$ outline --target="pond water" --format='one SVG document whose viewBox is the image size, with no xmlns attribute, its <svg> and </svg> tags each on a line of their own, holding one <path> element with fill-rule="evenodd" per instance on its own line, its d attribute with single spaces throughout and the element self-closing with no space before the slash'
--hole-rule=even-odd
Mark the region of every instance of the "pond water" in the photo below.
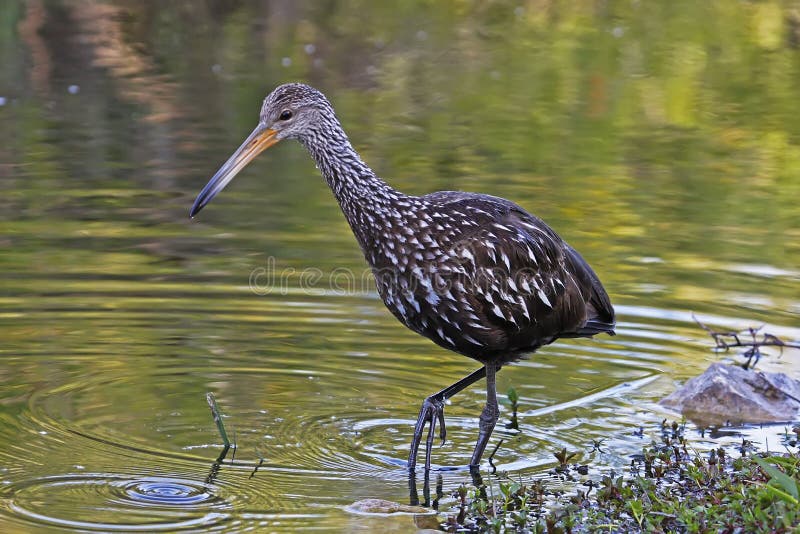
<svg viewBox="0 0 800 534">
<path fill-rule="evenodd" d="M 330 192 L 300 145 L 285 142 L 263 155 L 192 222 L 187 211 L 201 187 L 255 124 L 262 97 L 277 84 L 299 79 L 326 92 L 362 157 L 393 185 L 412 194 L 456 188 L 510 198 L 545 219 L 592 263 L 618 310 L 618 336 L 559 342 L 497 375 L 501 395 L 513 386 L 520 395 L 519 432 L 506 429 L 508 406 L 488 447 L 499 470 L 520 477 L 540 476 L 554 465 L 554 450 L 573 449 L 597 471 L 624 470 L 669 414 L 656 403 L 682 381 L 735 354 L 717 354 L 691 314 L 722 331 L 758 326 L 787 340 L 800 340 L 800 14 L 781 3 L 609 2 L 556 5 L 546 1 L 482 3 L 405 2 L 391 8 L 380 3 L 210 2 L 171 3 L 38 1 L 5 2 L 0 21 L 0 529 L 142 530 L 407 531 L 412 520 L 353 516 L 345 506 L 362 498 L 409 501 L 405 457 L 421 399 L 478 368 L 471 360 L 446 352 L 395 322 L 364 277 L 364 260 Z M 432 457 L 445 494 L 470 478 L 464 468 L 472 451 L 485 394 L 480 383 L 456 396 L 446 410 L 449 440 Z M 705 435 L 689 425 L 696 446 L 752 441 L 777 449 L 786 426 L 718 429 Z M 238 450 L 221 465 L 214 465 L 222 444 L 204 399 L 213 391 Z M 800 374 L 800 352 L 768 353 L 759 368 Z"/>
</svg>

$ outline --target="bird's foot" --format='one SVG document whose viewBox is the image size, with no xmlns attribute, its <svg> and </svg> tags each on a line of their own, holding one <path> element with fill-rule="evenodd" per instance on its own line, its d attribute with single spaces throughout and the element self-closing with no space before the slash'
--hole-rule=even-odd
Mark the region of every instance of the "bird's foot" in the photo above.
<svg viewBox="0 0 800 534">
<path fill-rule="evenodd" d="M 436 426 L 439 425 L 439 431 L 441 442 L 443 445 L 446 439 L 446 431 L 444 415 L 444 398 L 438 395 L 433 395 L 426 398 L 423 402 L 414 431 L 408 462 L 408 469 L 412 472 L 415 470 L 417 453 L 422 437 L 426 425 L 430 425 L 426 442 L 425 467 L 426 472 L 430 470 L 431 460 L 431 454 Z"/>
</svg>

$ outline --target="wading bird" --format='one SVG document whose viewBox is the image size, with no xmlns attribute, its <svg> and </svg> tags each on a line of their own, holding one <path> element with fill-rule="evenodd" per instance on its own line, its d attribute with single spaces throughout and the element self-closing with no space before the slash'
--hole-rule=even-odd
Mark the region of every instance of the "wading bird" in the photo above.
<svg viewBox="0 0 800 534">
<path fill-rule="evenodd" d="M 336 198 L 374 274 L 378 291 L 387 308 L 407 327 L 447 349 L 475 359 L 484 366 L 424 400 L 414 430 L 408 461 L 408 471 L 415 471 L 418 449 L 427 426 L 425 469 L 430 470 L 431 452 L 437 424 L 442 444 L 445 439 L 444 401 L 485 376 L 488 396 L 479 420 L 479 433 L 469 467 L 477 468 L 499 416 L 494 375 L 502 367 L 560 338 L 589 337 L 599 333 L 614 334 L 615 314 L 606 291 L 590 266 L 544 222 L 508 200 L 483 194 L 449 191 L 413 196 L 400 193 L 378 177 L 354 150 L 326 96 L 305 84 L 292 83 L 278 86 L 264 99 L 257 127 L 203 188 L 190 211 L 192 218 L 258 154 L 283 139 L 296 139 L 308 150 Z"/>
</svg>

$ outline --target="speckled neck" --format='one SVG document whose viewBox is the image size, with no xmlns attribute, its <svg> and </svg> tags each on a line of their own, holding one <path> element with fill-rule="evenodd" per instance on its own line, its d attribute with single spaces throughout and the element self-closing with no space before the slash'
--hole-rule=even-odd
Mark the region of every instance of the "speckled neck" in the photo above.
<svg viewBox="0 0 800 534">
<path fill-rule="evenodd" d="M 361 247 L 365 252 L 372 244 L 376 230 L 376 226 L 387 220 L 389 215 L 396 216 L 398 210 L 392 205 L 409 197 L 393 188 L 378 176 L 360 157 L 353 147 L 338 120 L 334 117 L 326 117 L 326 124 L 318 130 L 300 139 L 313 158 L 337 200 Z M 318 134 L 324 130 L 325 135 Z"/>
</svg>

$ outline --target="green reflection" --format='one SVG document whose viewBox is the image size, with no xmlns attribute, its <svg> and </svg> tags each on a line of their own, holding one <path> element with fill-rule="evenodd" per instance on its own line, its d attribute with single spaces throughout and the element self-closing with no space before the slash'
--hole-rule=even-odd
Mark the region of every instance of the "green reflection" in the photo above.
<svg viewBox="0 0 800 534">
<path fill-rule="evenodd" d="M 586 436 L 620 435 L 659 413 L 638 409 L 715 358 L 686 314 L 691 309 L 742 326 L 764 322 L 796 329 L 800 303 L 800 106 L 800 16 L 789 2 L 397 2 L 86 2 L 9 1 L 0 12 L 0 416 L 1 478 L 11 483 L 77 470 L 122 474 L 177 469 L 169 455 L 179 455 L 181 475 L 202 477 L 216 437 L 202 394 L 213 389 L 238 431 L 243 458 L 253 459 L 256 446 L 283 476 L 247 483 L 248 469 L 229 475 L 267 509 L 281 513 L 323 510 L 332 525 L 348 521 L 330 510 L 354 500 L 371 476 L 380 498 L 405 499 L 403 485 L 378 458 L 403 458 L 419 400 L 474 368 L 471 361 L 444 352 L 399 326 L 368 289 L 341 295 L 325 289 L 335 268 L 362 274 L 364 261 L 334 201 L 301 146 L 283 144 L 260 158 L 195 222 L 186 217 L 194 195 L 254 124 L 263 95 L 280 82 L 302 80 L 325 90 L 362 157 L 394 185 L 413 194 L 447 188 L 480 191 L 512 199 L 549 222 L 596 267 L 616 304 L 623 306 L 621 335 L 611 340 L 559 344 L 498 376 L 501 392 L 514 384 L 524 410 L 561 405 L 659 371 L 665 378 L 643 390 L 522 419 L 531 431 L 498 453 L 500 460 L 530 472 L 558 444 L 580 447 Z M 481 392 L 467 392 L 447 410 L 451 439 L 436 457 L 456 464 L 471 448 Z M 252 274 L 271 259 L 286 284 L 261 296 L 248 287 Z M 324 275 L 315 291 L 301 290 L 308 268 Z M 1 522 L 13 522 L 5 495 Z M 620 458 L 637 446 L 620 440 Z"/>
</svg>

